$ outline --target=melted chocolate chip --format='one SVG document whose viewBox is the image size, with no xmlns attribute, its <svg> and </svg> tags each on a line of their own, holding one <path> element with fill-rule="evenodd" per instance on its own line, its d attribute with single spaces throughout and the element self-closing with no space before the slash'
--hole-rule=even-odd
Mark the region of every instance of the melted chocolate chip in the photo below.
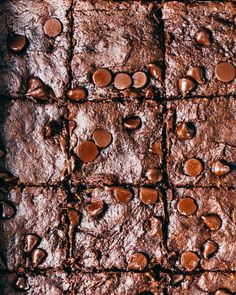
<svg viewBox="0 0 236 295">
<path fill-rule="evenodd" d="M 188 70 L 187 75 L 189 77 L 196 81 L 200 85 L 205 83 L 203 68 L 198 66 L 194 67 L 192 67 Z"/>
<path fill-rule="evenodd" d="M 112 136 L 110 132 L 106 130 L 97 130 L 95 131 L 94 131 L 93 135 L 93 139 L 98 147 L 102 148 L 106 148 L 107 147 L 111 144 L 112 140 Z"/>
<path fill-rule="evenodd" d="M 141 119 L 139 117 L 133 116 L 135 117 L 126 118 L 124 121 L 124 126 L 126 129 L 133 130 L 139 128 L 141 124 Z"/>
<path fill-rule="evenodd" d="M 132 80 L 130 76 L 126 73 L 118 73 L 115 77 L 114 82 L 114 86 L 119 90 L 124 90 L 129 88 L 132 84 Z"/>
<path fill-rule="evenodd" d="M 99 201 L 94 201 L 87 205 L 87 208 L 86 208 L 89 215 L 94 217 L 97 216 L 101 215 L 103 213 L 104 209 L 104 202 L 101 200 L 97 200 Z"/>
<path fill-rule="evenodd" d="M 195 253 L 191 251 L 187 251 L 182 254 L 181 257 L 180 261 L 182 266 L 188 271 L 192 271 L 193 270 L 198 266 L 199 262 L 199 257 Z"/>
<path fill-rule="evenodd" d="M 192 159 L 187 160 L 184 165 L 184 172 L 188 175 L 194 177 L 195 177 L 201 174 L 202 170 L 203 170 L 203 166 L 200 160 L 199 160 L 195 158 L 190 158 Z"/>
<path fill-rule="evenodd" d="M 197 207 L 198 208 L 195 200 L 189 197 L 185 197 L 187 198 L 182 198 L 178 203 L 177 208 L 180 214 L 187 216 L 189 216 L 193 214 L 197 211 Z"/>
<path fill-rule="evenodd" d="M 150 152 L 151 152 L 159 156 L 161 160 L 163 156 L 162 145 L 161 140 L 158 140 L 156 141 L 152 144 L 150 148 Z"/>
<path fill-rule="evenodd" d="M 0 219 L 8 219 L 12 218 L 15 214 L 16 213 L 16 209 L 10 202 L 4 201 L 0 201 Z"/>
<path fill-rule="evenodd" d="M 141 71 L 137 71 L 139 72 L 135 72 L 132 77 L 133 81 L 133 87 L 136 88 L 142 88 L 146 85 L 147 81 L 147 77 L 145 73 Z"/>
<path fill-rule="evenodd" d="M 25 48 L 27 44 L 27 40 L 25 36 L 16 34 L 17 35 L 11 36 L 9 37 L 7 43 L 8 41 L 8 47 L 11 51 L 16 53 L 21 52 Z"/>
<path fill-rule="evenodd" d="M 151 205 L 157 202 L 157 201 L 160 196 L 161 192 L 159 190 L 151 188 L 143 187 L 141 188 L 140 189 L 140 198 L 143 203 L 147 205 Z"/>
<path fill-rule="evenodd" d="M 46 95 L 45 86 L 41 80 L 39 78 L 35 77 L 30 77 L 28 81 L 28 90 L 26 94 L 26 95 L 31 96 L 37 98 L 44 98 Z"/>
<path fill-rule="evenodd" d="M 48 37 L 53 38 L 54 38 L 61 34 L 62 30 L 62 26 L 61 22 L 57 19 L 56 18 L 52 18 L 48 20 L 47 20 L 44 25 L 44 32 Z"/>
<path fill-rule="evenodd" d="M 134 253 L 131 257 L 128 264 L 129 269 L 141 271 L 146 267 L 148 263 L 147 259 L 145 255 L 141 253 Z"/>
<path fill-rule="evenodd" d="M 98 150 L 96 144 L 91 141 L 84 141 L 78 148 L 78 155 L 81 160 L 86 163 L 95 160 L 98 154 Z"/>
<path fill-rule="evenodd" d="M 87 92 L 85 88 L 81 87 L 76 87 L 78 88 L 71 89 L 67 91 L 67 97 L 71 100 L 82 100 L 86 98 L 87 96 Z"/>
<path fill-rule="evenodd" d="M 32 264 L 34 268 L 43 263 L 47 256 L 47 254 L 45 250 L 38 248 L 36 248 L 36 250 L 35 248 L 31 254 L 31 258 Z"/>
<path fill-rule="evenodd" d="M 204 46 L 208 46 L 211 45 L 212 41 L 211 33 L 210 30 L 206 29 L 204 29 L 200 31 L 196 34 L 196 39 L 198 43 L 199 44 Z"/>
<path fill-rule="evenodd" d="M 103 87 L 107 86 L 111 83 L 112 79 L 112 76 L 109 70 L 103 68 L 95 71 L 92 78 L 94 83 L 97 87 Z"/>
<path fill-rule="evenodd" d="M 152 168 L 147 170 L 145 175 L 146 177 L 149 182 L 149 183 L 154 184 L 157 182 L 161 181 L 162 177 L 162 173 L 160 169 Z"/>
<path fill-rule="evenodd" d="M 190 122 L 179 122 L 176 127 L 176 131 L 177 135 L 180 140 L 187 140 L 191 139 L 195 136 L 196 132 L 195 126 Z"/>
<path fill-rule="evenodd" d="M 215 70 L 215 74 L 218 80 L 220 80 L 222 82 L 226 83 L 230 82 L 235 79 L 236 75 L 236 70 L 234 65 L 228 62 L 222 62 L 218 64 L 217 63 Z"/>
<path fill-rule="evenodd" d="M 213 231 L 218 230 L 221 226 L 222 222 L 220 217 L 218 215 L 214 214 L 210 214 L 210 215 L 203 216 L 201 217 L 203 220 L 205 224 L 209 229 Z"/>
<path fill-rule="evenodd" d="M 181 283 L 184 279 L 184 275 L 180 274 L 173 274 L 169 277 L 171 277 L 171 282 L 170 280 L 171 285 L 175 286 Z"/>
<path fill-rule="evenodd" d="M 183 78 L 179 79 L 178 84 L 179 90 L 183 98 L 184 98 L 192 91 L 193 91 L 196 86 L 196 83 L 191 79 L 187 77 L 185 78 Z"/>
<path fill-rule="evenodd" d="M 130 191 L 127 189 L 121 187 L 117 187 L 115 188 L 114 189 L 114 195 L 116 200 L 121 204 L 125 204 L 131 201 L 132 197 L 133 197 L 131 191 Z"/>
<path fill-rule="evenodd" d="M 29 285 L 28 285 L 26 276 L 24 275 L 19 275 L 17 278 L 16 282 L 15 283 L 16 288 L 22 291 L 27 291 L 29 289 Z"/>
<path fill-rule="evenodd" d="M 218 246 L 214 241 L 208 240 L 203 244 L 203 248 L 202 252 L 204 259 L 208 259 L 212 257 L 217 251 L 218 250 Z"/>
<path fill-rule="evenodd" d="M 212 167 L 212 172 L 217 176 L 221 176 L 225 175 L 229 173 L 231 169 L 230 168 L 225 161 L 221 160 L 217 160 L 213 162 Z"/>
<path fill-rule="evenodd" d="M 162 68 L 159 66 L 155 64 L 152 63 L 148 65 L 148 66 L 151 76 L 158 80 L 162 83 L 163 81 Z"/>
<path fill-rule="evenodd" d="M 24 243 L 24 252 L 29 253 L 35 249 L 39 244 L 41 239 L 40 238 L 37 234 L 28 234 L 25 236 Z"/>
</svg>

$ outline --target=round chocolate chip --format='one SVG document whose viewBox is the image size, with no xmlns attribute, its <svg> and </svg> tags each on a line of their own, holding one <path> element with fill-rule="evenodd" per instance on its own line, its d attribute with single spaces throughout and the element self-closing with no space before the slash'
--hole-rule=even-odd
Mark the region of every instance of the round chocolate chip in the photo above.
<svg viewBox="0 0 236 295">
<path fill-rule="evenodd" d="M 148 65 L 149 70 L 152 77 L 153 77 L 157 80 L 159 80 L 162 84 L 163 80 L 162 69 L 160 66 L 153 63 L 152 63 Z"/>
<path fill-rule="evenodd" d="M 215 294 L 216 295 L 226 295 L 233 294 L 231 292 L 225 289 L 220 289 L 216 291 Z"/>
<path fill-rule="evenodd" d="M 184 99 L 196 86 L 196 84 L 191 78 L 185 77 L 187 78 L 183 78 L 179 79 L 178 83 L 178 87 L 181 94 Z"/>
<path fill-rule="evenodd" d="M 125 119 L 124 122 L 124 126 L 126 129 L 133 130 L 139 128 L 141 124 L 141 119 L 139 117 L 133 116 L 135 117 L 130 117 Z"/>
<path fill-rule="evenodd" d="M 8 219 L 12 218 L 15 215 L 16 211 L 15 207 L 10 203 L 6 201 L 0 201 L 0 219 Z"/>
<path fill-rule="evenodd" d="M 87 90 L 86 92 L 85 88 L 81 87 L 76 87 L 78 88 L 71 89 L 67 91 L 67 97 L 71 100 L 82 100 L 86 98 L 87 96 Z"/>
<path fill-rule="evenodd" d="M 151 205 L 157 202 L 158 198 L 160 197 L 161 193 L 159 190 L 153 188 L 143 187 L 141 188 L 140 189 L 140 198 L 143 203 L 147 205 Z"/>
<path fill-rule="evenodd" d="M 38 265 L 42 264 L 45 259 L 46 259 L 47 255 L 46 251 L 42 249 L 38 248 L 36 249 L 34 249 L 31 255 L 31 259 L 33 267 L 37 267 Z"/>
<path fill-rule="evenodd" d="M 195 126 L 190 122 L 179 122 L 176 127 L 176 131 L 177 135 L 180 140 L 187 140 L 191 139 L 195 136 L 196 132 Z"/>
<path fill-rule="evenodd" d="M 94 83 L 97 87 L 103 87 L 107 86 L 111 83 L 112 79 L 112 76 L 109 70 L 103 68 L 95 71 L 92 78 Z"/>
<path fill-rule="evenodd" d="M 177 208 L 180 214 L 187 216 L 189 216 L 195 213 L 197 210 L 198 209 L 197 204 L 195 200 L 189 197 L 185 197 L 187 198 L 182 198 L 178 203 Z"/>
<path fill-rule="evenodd" d="M 15 283 L 15 287 L 19 290 L 23 291 L 27 291 L 29 288 L 29 286 L 27 282 L 27 279 L 25 275 L 19 275 L 17 278 L 17 279 Z"/>
<path fill-rule="evenodd" d="M 200 85 L 205 83 L 203 68 L 198 66 L 194 67 L 192 67 L 188 70 L 187 75 L 189 77 L 196 81 Z"/>
<path fill-rule="evenodd" d="M 213 231 L 218 230 L 221 226 L 222 222 L 220 217 L 218 215 L 214 214 L 210 214 L 206 216 L 203 216 L 201 217 L 205 224 L 209 229 Z"/>
<path fill-rule="evenodd" d="M 91 141 L 86 141 L 81 144 L 80 145 L 78 149 L 78 155 L 81 160 L 86 163 L 95 160 L 98 154 L 98 150 L 96 144 Z"/>
<path fill-rule="evenodd" d="M 94 217 L 97 216 L 101 215 L 103 213 L 104 209 L 104 202 L 101 200 L 97 200 L 99 201 L 94 201 L 87 205 L 87 208 L 86 208 L 89 215 Z"/>
<path fill-rule="evenodd" d="M 204 29 L 200 31 L 196 34 L 196 39 L 199 44 L 204 46 L 208 46 L 211 45 L 212 41 L 212 38 L 210 30 L 206 29 Z"/>
<path fill-rule="evenodd" d="M 236 70 L 234 65 L 228 62 L 222 62 L 218 64 L 217 64 L 215 68 L 215 74 L 218 80 L 220 80 L 222 82 L 226 83 L 230 82 L 235 79 L 236 74 Z"/>
<path fill-rule="evenodd" d="M 126 73 L 119 73 L 117 74 L 116 75 L 114 81 L 114 86 L 119 90 L 123 90 L 129 88 L 132 84 L 132 80 L 130 76 Z"/>
<path fill-rule="evenodd" d="M 132 193 L 127 189 L 121 187 L 117 187 L 115 188 L 114 189 L 114 195 L 116 200 L 121 204 L 125 204 L 131 201 L 132 197 Z"/>
<path fill-rule="evenodd" d="M 95 131 L 94 131 L 93 135 L 93 139 L 98 147 L 102 148 L 106 148 L 107 147 L 111 144 L 112 140 L 112 136 L 110 132 L 106 130 L 97 130 Z"/>
<path fill-rule="evenodd" d="M 14 53 L 20 52 L 26 47 L 27 41 L 26 37 L 22 35 L 17 35 L 19 34 L 12 36 L 11 35 L 8 39 L 8 47 L 11 51 L 16 52 Z"/>
<path fill-rule="evenodd" d="M 134 253 L 131 257 L 128 264 L 129 268 L 129 269 L 141 271 L 146 267 L 148 263 L 147 259 L 145 255 L 141 253 Z"/>
<path fill-rule="evenodd" d="M 184 172 L 188 175 L 192 177 L 196 177 L 196 176 L 200 175 L 203 169 L 203 165 L 202 165 L 201 161 L 195 158 L 190 158 L 192 159 L 187 160 L 184 165 Z"/>
<path fill-rule="evenodd" d="M 37 234 L 28 234 L 25 236 L 24 243 L 24 252 L 29 253 L 36 248 L 39 244 L 41 239 L 40 238 Z"/>
<path fill-rule="evenodd" d="M 145 73 L 141 71 L 137 71 L 139 72 L 135 72 L 132 77 L 133 81 L 133 87 L 136 88 L 142 88 L 146 85 L 147 81 L 147 77 Z"/>
<path fill-rule="evenodd" d="M 152 168 L 147 170 L 145 175 L 149 183 L 154 184 L 157 182 L 161 181 L 162 177 L 162 173 L 160 169 Z"/>
<path fill-rule="evenodd" d="M 62 30 L 62 26 L 61 22 L 57 19 L 55 18 L 51 18 L 46 21 L 44 25 L 44 32 L 48 37 L 53 38 L 54 38 L 61 34 Z"/>
<path fill-rule="evenodd" d="M 212 167 L 212 172 L 217 176 L 221 176 L 225 175 L 229 173 L 231 169 L 230 168 L 225 161 L 221 160 L 217 160 L 213 162 Z"/>
<path fill-rule="evenodd" d="M 203 250 L 202 252 L 204 259 L 208 259 L 212 257 L 217 251 L 218 249 L 218 245 L 214 241 L 208 240 L 203 244 Z"/>
<path fill-rule="evenodd" d="M 191 251 L 187 251 L 182 254 L 181 257 L 180 261 L 182 266 L 188 271 L 192 271 L 193 270 L 198 266 L 199 262 L 199 257 L 195 253 Z"/>
</svg>

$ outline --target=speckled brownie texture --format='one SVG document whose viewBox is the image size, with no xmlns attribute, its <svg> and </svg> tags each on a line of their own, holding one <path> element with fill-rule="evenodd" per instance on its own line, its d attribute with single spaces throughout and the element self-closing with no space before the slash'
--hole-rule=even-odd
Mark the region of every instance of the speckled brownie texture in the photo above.
<svg viewBox="0 0 236 295">
<path fill-rule="evenodd" d="M 235 170 L 236 148 L 236 141 L 234 136 L 236 119 L 235 118 L 236 101 L 234 97 L 222 98 L 218 97 L 211 100 L 203 99 L 195 99 L 173 102 L 168 104 L 168 125 L 167 129 L 168 141 L 168 155 L 167 166 L 170 180 L 174 185 L 181 186 L 193 185 L 200 186 L 220 186 L 235 187 L 235 180 L 236 174 Z M 196 158 L 200 160 L 203 166 L 202 172 L 197 176 L 189 176 L 184 169 L 186 160 Z M 190 139 L 182 140 L 178 137 L 177 130 L 177 125 L 183 122 L 190 123 L 194 126 L 195 131 L 194 136 Z M 214 162 L 218 160 L 224 160 L 231 170 L 222 176 L 218 176 L 213 173 Z"/>
<path fill-rule="evenodd" d="M 27 101 L 15 100 L 17 101 L 8 102 L 2 107 L 1 112 L 2 116 L 1 121 L 1 138 L 5 151 L 4 159 L 6 169 L 25 184 L 31 184 L 35 185 L 46 184 L 55 184 L 62 181 L 66 173 L 67 167 L 66 142 L 66 134 L 63 121 L 66 115 L 66 108 L 59 108 L 55 105 L 51 104 L 41 105 Z"/>
<path fill-rule="evenodd" d="M 205 73 L 206 83 L 202 85 L 198 85 L 195 91 L 191 92 L 193 96 L 206 96 L 235 94 L 236 84 L 236 79 L 228 83 L 224 83 L 218 80 L 215 75 L 215 68 L 218 63 L 226 61 L 236 65 L 235 52 L 235 32 L 234 28 L 235 6 L 233 2 L 202 1 L 191 3 L 182 3 L 174 1 L 164 4 L 162 12 L 163 13 L 165 36 L 165 50 L 166 68 L 165 79 L 166 93 L 167 97 L 175 97 L 179 96 L 178 84 L 178 80 L 186 76 L 189 69 L 194 66 L 199 66 L 203 67 Z M 211 35 L 212 43 L 208 46 L 199 45 L 196 41 L 196 34 L 203 29 L 208 29 Z"/>
</svg>

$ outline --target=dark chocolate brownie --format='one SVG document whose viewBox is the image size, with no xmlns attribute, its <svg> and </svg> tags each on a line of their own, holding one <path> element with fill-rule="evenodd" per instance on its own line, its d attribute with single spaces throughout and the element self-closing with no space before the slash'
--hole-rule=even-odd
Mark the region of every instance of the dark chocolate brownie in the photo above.
<svg viewBox="0 0 236 295">
<path fill-rule="evenodd" d="M 170 181 L 175 185 L 180 186 L 192 185 L 201 186 L 220 186 L 235 187 L 236 172 L 235 168 L 236 150 L 236 139 L 234 135 L 236 131 L 236 119 L 235 115 L 236 107 L 236 99 L 232 97 L 224 98 L 222 97 L 211 100 L 203 99 L 197 99 L 178 101 L 168 104 L 168 157 L 167 164 Z"/>
<path fill-rule="evenodd" d="M 63 180 L 67 170 L 67 158 L 66 151 L 67 135 L 65 130 L 64 121 L 66 114 L 66 109 L 58 107 L 52 104 L 41 105 L 27 101 L 17 100 L 5 104 L 1 109 L 1 121 L 0 126 L 2 143 L 5 151 L 4 160 L 6 169 L 23 183 L 36 185 L 45 184 L 55 184 Z"/>
<path fill-rule="evenodd" d="M 163 14 L 165 34 L 165 45 L 166 49 L 165 54 L 166 63 L 165 84 L 167 97 L 176 97 L 180 95 L 185 96 L 192 91 L 192 96 L 202 96 L 206 97 L 216 95 L 223 95 L 236 94 L 236 78 L 235 37 L 235 4 L 229 2 L 205 1 L 190 3 L 182 3 L 175 1 L 163 4 Z"/>
<path fill-rule="evenodd" d="M 163 193 L 160 189 L 156 189 L 148 187 L 133 188 L 121 187 L 102 188 L 88 189 L 80 193 L 78 197 L 82 198 L 82 202 L 79 208 L 80 216 L 80 221 L 78 229 L 75 233 L 74 243 L 70 252 L 72 265 L 75 269 L 94 270 L 110 270 L 114 269 L 140 271 L 146 270 L 159 264 L 164 265 L 166 256 L 163 238 L 163 231 L 162 226 L 165 216 L 163 205 Z"/>
<path fill-rule="evenodd" d="M 143 183 L 155 184 L 162 179 L 162 173 L 161 169 L 162 161 L 162 146 L 161 146 L 163 122 L 162 106 L 153 101 L 147 101 L 140 104 L 134 101 L 129 103 L 120 104 L 113 102 L 89 102 L 82 104 L 69 104 L 69 116 L 71 133 L 70 144 L 71 151 L 73 152 L 72 159 L 72 177 L 73 181 L 85 184 L 96 184 L 100 182 L 108 184 L 119 183 L 128 183 L 137 185 Z"/>
<path fill-rule="evenodd" d="M 88 90 L 88 99 L 102 99 L 106 100 L 118 97 L 124 97 L 128 99 L 136 95 L 140 96 L 153 97 L 153 92 L 158 96 L 164 92 L 162 77 L 163 79 L 163 54 L 161 42 L 162 36 L 162 27 L 157 4 L 138 1 L 97 1 L 90 0 L 86 1 L 76 1 L 74 8 L 74 38 L 75 42 L 72 63 L 73 87 L 82 86 Z M 123 74 L 117 76 L 118 72 Z"/>
</svg>

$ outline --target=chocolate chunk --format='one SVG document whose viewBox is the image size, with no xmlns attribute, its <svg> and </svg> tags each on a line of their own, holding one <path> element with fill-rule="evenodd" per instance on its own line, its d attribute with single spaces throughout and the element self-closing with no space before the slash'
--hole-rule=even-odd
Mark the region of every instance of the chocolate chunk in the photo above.
<svg viewBox="0 0 236 295">
<path fill-rule="evenodd" d="M 149 183 L 154 184 L 157 182 L 161 181 L 162 177 L 162 173 L 160 169 L 152 168 L 153 169 L 149 169 L 147 170 L 145 175 L 149 182 Z"/>
<path fill-rule="evenodd" d="M 122 187 L 117 187 L 115 188 L 114 189 L 114 195 L 116 200 L 121 204 L 125 204 L 131 201 L 132 197 L 133 197 L 131 191 L 129 191 L 129 190 Z"/>
<path fill-rule="evenodd" d="M 210 214 L 210 215 L 200 217 L 203 219 L 203 220 L 205 224 L 209 229 L 213 231 L 218 230 L 221 226 L 222 222 L 220 217 L 218 215 L 214 214 Z"/>
<path fill-rule="evenodd" d="M 3 219 L 9 219 L 11 218 L 15 215 L 16 211 L 15 207 L 11 203 L 4 201 L 0 201 L 0 218 Z"/>
<path fill-rule="evenodd" d="M 216 160 L 218 161 L 214 161 L 212 165 L 212 172 L 217 176 L 222 176 L 228 174 L 230 171 L 230 167 L 222 160 Z"/>
<path fill-rule="evenodd" d="M 42 98 L 46 96 L 46 94 L 45 87 L 43 83 L 39 78 L 35 77 L 30 77 L 28 81 L 28 90 L 26 94 L 26 95 L 31 96 L 37 98 Z"/>
<path fill-rule="evenodd" d="M 198 208 L 195 200 L 189 197 L 185 197 L 187 198 L 182 198 L 178 203 L 177 208 L 180 214 L 187 216 L 194 214 L 197 210 L 197 208 Z"/>
<path fill-rule="evenodd" d="M 61 22 L 57 19 L 56 18 L 52 18 L 48 20 L 47 20 L 44 25 L 44 33 L 49 37 L 54 38 L 61 34 L 62 30 L 62 26 Z"/>
<path fill-rule="evenodd" d="M 206 29 L 204 29 L 200 31 L 196 34 L 196 39 L 198 43 L 199 44 L 204 46 L 208 46 L 211 45 L 212 41 L 212 38 L 210 30 Z"/>
<path fill-rule="evenodd" d="M 218 249 L 218 245 L 214 241 L 208 240 L 203 244 L 203 250 L 202 252 L 204 259 L 208 259 L 212 257 L 217 251 Z"/>
<path fill-rule="evenodd" d="M 158 198 L 160 197 L 161 193 L 159 190 L 153 188 L 143 187 L 141 188 L 140 189 L 140 198 L 143 203 L 147 205 L 151 205 L 157 202 Z"/>
<path fill-rule="evenodd" d="M 136 88 L 142 88 L 146 85 L 147 81 L 147 77 L 145 73 L 141 71 L 137 71 L 139 72 L 135 72 L 132 77 L 133 81 L 133 87 Z"/>
<path fill-rule="evenodd" d="M 9 37 L 7 43 L 8 41 L 8 47 L 11 51 L 16 53 L 20 52 L 26 47 L 27 43 L 27 38 L 25 36 L 16 34 L 17 35 L 11 36 Z"/>
<path fill-rule="evenodd" d="M 29 253 L 35 249 L 39 244 L 41 239 L 40 238 L 37 234 L 28 234 L 25 236 L 24 243 L 24 252 Z"/>
<path fill-rule="evenodd" d="M 89 215 L 94 217 L 97 216 L 101 215 L 103 213 L 104 209 L 104 202 L 101 200 L 97 200 L 99 201 L 94 201 L 87 205 L 87 208 L 86 208 Z"/>
<path fill-rule="evenodd" d="M 225 289 L 220 289 L 216 291 L 215 294 L 216 295 L 226 295 L 233 294 L 231 292 Z"/>
<path fill-rule="evenodd" d="M 17 278 L 16 282 L 15 283 L 16 288 L 22 291 L 26 291 L 30 288 L 29 287 L 26 276 L 24 275 L 19 275 Z"/>
<path fill-rule="evenodd" d="M 178 87 L 181 94 L 184 99 L 196 86 L 196 83 L 191 79 L 187 77 L 185 78 L 183 78 L 179 79 L 178 83 Z"/>
<path fill-rule="evenodd" d="M 175 286 L 179 284 L 184 280 L 185 276 L 181 274 L 173 274 L 169 277 L 171 277 L 171 282 L 170 280 L 171 285 Z"/>
<path fill-rule="evenodd" d="M 67 97 L 71 100 L 82 100 L 86 98 L 87 96 L 87 92 L 85 88 L 81 87 L 76 87 L 78 88 L 71 89 L 67 91 Z"/>
<path fill-rule="evenodd" d="M 132 80 L 130 76 L 126 73 L 119 73 L 117 74 L 116 75 L 114 81 L 114 86 L 119 90 L 123 90 L 129 88 L 132 84 Z"/>
<path fill-rule="evenodd" d="M 92 78 L 94 83 L 97 87 L 103 87 L 107 86 L 111 83 L 112 79 L 112 76 L 109 70 L 102 68 L 104 69 L 99 69 L 95 71 Z"/>
<path fill-rule="evenodd" d="M 43 263 L 44 260 L 46 259 L 47 255 L 46 251 L 42 249 L 38 248 L 36 248 L 36 250 L 35 248 L 31 254 L 31 258 L 32 264 L 34 268 Z"/>
<path fill-rule="evenodd" d="M 187 271 L 191 271 L 195 269 L 198 266 L 199 262 L 199 257 L 194 252 L 190 251 L 186 251 L 181 255 L 181 259 L 180 260 L 181 264 Z"/>
<path fill-rule="evenodd" d="M 129 269 L 141 271 L 146 267 L 148 263 L 147 259 L 145 255 L 141 253 L 134 253 L 131 257 L 128 264 Z"/>
<path fill-rule="evenodd" d="M 222 82 L 226 83 L 230 82 L 235 79 L 236 74 L 236 70 L 234 65 L 228 62 L 222 62 L 218 64 L 217 64 L 215 68 L 215 74 L 218 80 L 220 80 Z"/>
<path fill-rule="evenodd" d="M 158 80 L 162 83 L 163 83 L 163 81 L 162 68 L 159 66 L 153 63 L 149 64 L 148 66 L 151 76 Z"/>
<path fill-rule="evenodd" d="M 95 160 L 98 154 L 98 150 L 96 144 L 91 141 L 84 141 L 78 148 L 78 155 L 81 160 L 86 163 Z"/>
<path fill-rule="evenodd" d="M 203 68 L 198 66 L 194 67 L 191 67 L 187 72 L 187 76 L 191 78 L 196 81 L 200 85 L 205 83 Z"/>
<path fill-rule="evenodd" d="M 194 177 L 195 177 L 201 174 L 202 170 L 203 170 L 203 166 L 200 160 L 199 160 L 195 158 L 190 158 L 192 159 L 187 160 L 184 165 L 184 172 L 188 175 Z"/>
<path fill-rule="evenodd" d="M 141 124 L 141 119 L 139 117 L 133 116 L 135 117 L 130 117 L 125 119 L 124 122 L 124 127 L 128 129 L 133 130 L 139 128 Z"/>
<path fill-rule="evenodd" d="M 93 139 L 98 147 L 102 148 L 106 148 L 107 147 L 111 144 L 112 140 L 112 136 L 110 132 L 106 130 L 97 130 L 95 131 L 94 131 L 93 135 Z"/>
<path fill-rule="evenodd" d="M 196 132 L 195 126 L 190 122 L 179 122 L 176 127 L 176 131 L 177 135 L 180 140 L 187 140 L 191 139 L 195 136 Z"/>
</svg>

